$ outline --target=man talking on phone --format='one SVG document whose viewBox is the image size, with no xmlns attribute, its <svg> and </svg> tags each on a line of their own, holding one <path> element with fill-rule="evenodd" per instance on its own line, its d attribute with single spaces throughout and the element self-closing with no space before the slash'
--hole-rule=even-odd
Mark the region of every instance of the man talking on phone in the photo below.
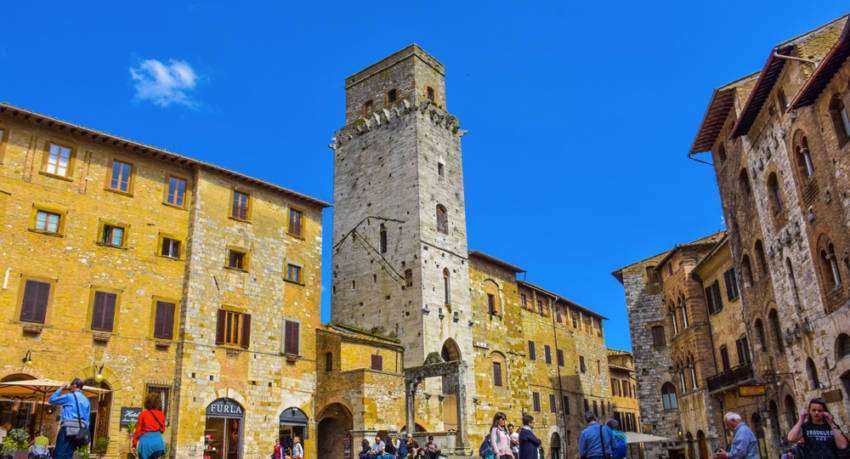
<svg viewBox="0 0 850 459">
<path fill-rule="evenodd" d="M 724 415 L 724 420 L 726 424 L 734 433 L 732 442 L 728 451 L 718 450 L 715 454 L 715 458 L 720 459 L 761 459 L 758 450 L 758 443 L 756 437 L 746 424 L 744 424 L 740 415 L 733 412 L 729 412 Z"/>
</svg>

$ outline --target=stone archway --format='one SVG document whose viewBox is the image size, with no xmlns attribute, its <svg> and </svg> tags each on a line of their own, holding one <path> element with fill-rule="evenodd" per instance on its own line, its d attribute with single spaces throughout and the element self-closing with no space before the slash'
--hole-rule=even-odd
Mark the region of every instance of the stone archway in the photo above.
<svg viewBox="0 0 850 459">
<path fill-rule="evenodd" d="M 102 439 L 108 439 L 110 435 L 110 422 L 113 388 L 105 379 L 98 383 L 97 378 L 90 378 L 84 381 L 85 385 L 108 390 L 109 391 L 91 400 L 91 410 L 89 431 L 91 431 L 90 440 L 90 446 L 93 447 Z"/>
<path fill-rule="evenodd" d="M 550 459 L 562 459 L 561 448 L 561 438 L 558 432 L 553 432 L 550 439 L 549 452 L 550 450 Z"/>
<path fill-rule="evenodd" d="M 350 432 L 353 428 L 353 417 L 349 409 L 340 403 L 332 403 L 324 408 L 321 412 L 318 418 L 317 458 L 335 458 L 352 457 L 359 450 L 358 445 L 352 445 L 352 441 Z M 352 456 L 346 456 L 345 451 L 346 447 L 351 452 Z"/>
</svg>

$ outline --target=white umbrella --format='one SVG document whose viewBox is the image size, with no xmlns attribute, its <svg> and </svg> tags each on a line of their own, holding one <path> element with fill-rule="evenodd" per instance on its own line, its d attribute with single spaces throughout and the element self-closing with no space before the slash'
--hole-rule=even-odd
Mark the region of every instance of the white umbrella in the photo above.
<svg viewBox="0 0 850 459">
<path fill-rule="evenodd" d="M 668 438 L 647 434 L 635 432 L 625 432 L 628 444 L 643 443 L 662 442 L 666 441 L 670 441 Z"/>
<path fill-rule="evenodd" d="M 52 380 L 42 379 L 27 380 L 0 382 L 0 397 L 22 400 L 28 400 L 44 404 L 48 394 L 53 392 L 63 386 L 64 383 Z M 110 392 L 109 390 L 88 386 L 84 386 L 81 390 L 85 396 L 89 398 Z M 39 420 L 39 430 L 43 423 L 43 410 Z"/>
</svg>

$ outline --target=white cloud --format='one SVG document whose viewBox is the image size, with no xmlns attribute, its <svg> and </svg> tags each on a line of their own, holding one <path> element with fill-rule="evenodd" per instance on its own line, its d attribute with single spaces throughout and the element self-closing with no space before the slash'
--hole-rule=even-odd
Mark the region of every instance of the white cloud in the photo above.
<svg viewBox="0 0 850 459">
<path fill-rule="evenodd" d="M 187 62 L 170 59 L 167 64 L 155 59 L 143 60 L 138 66 L 129 69 L 136 91 L 135 97 L 140 100 L 149 101 L 161 107 L 166 107 L 173 104 L 195 107 L 197 103 L 190 97 L 190 93 L 195 89 L 198 78 L 197 74 Z"/>
</svg>

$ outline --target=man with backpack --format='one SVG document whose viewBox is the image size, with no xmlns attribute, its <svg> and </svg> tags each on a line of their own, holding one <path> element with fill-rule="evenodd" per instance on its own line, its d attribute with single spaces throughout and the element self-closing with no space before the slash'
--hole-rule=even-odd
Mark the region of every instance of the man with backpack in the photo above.
<svg viewBox="0 0 850 459">
<path fill-rule="evenodd" d="M 84 386 L 83 381 L 75 377 L 72 382 L 61 387 L 48 399 L 48 403 L 52 405 L 61 406 L 60 417 L 60 427 L 57 437 L 53 456 L 57 459 L 71 459 L 75 451 L 78 447 L 88 443 L 89 435 L 88 429 L 90 414 L 90 402 L 80 390 Z"/>
<path fill-rule="evenodd" d="M 582 459 L 611 459 L 615 446 L 612 433 L 608 427 L 597 422 L 597 418 L 593 412 L 588 411 L 585 415 L 585 419 L 588 425 L 581 433 L 579 439 L 579 454 Z"/>
</svg>

